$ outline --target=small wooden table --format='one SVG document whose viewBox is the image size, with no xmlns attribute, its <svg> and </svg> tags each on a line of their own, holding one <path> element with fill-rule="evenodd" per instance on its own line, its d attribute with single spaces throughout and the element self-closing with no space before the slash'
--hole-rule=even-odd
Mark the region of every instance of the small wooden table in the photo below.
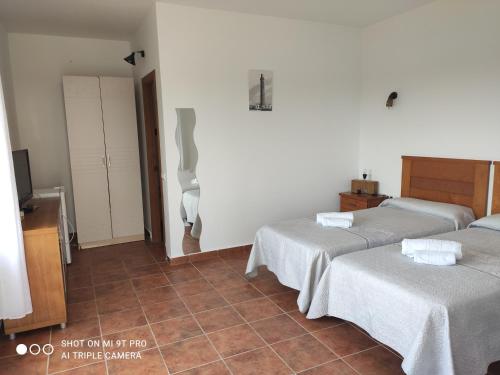
<svg viewBox="0 0 500 375">
<path fill-rule="evenodd" d="M 33 312 L 20 319 L 4 319 L 4 332 L 9 335 L 12 340 L 16 333 L 59 324 L 64 328 L 67 320 L 65 286 L 65 265 L 60 245 L 59 230 L 59 208 L 60 202 L 59 198 L 51 198 L 47 199 L 37 199 L 29 202 L 39 207 L 34 211 L 25 215 L 22 223 L 25 255 Z"/>
<path fill-rule="evenodd" d="M 340 211 L 343 212 L 353 211 L 375 207 L 376 207 L 383 201 L 389 197 L 385 195 L 380 195 L 360 194 L 349 192 L 344 192 L 339 194 L 340 196 Z"/>
</svg>

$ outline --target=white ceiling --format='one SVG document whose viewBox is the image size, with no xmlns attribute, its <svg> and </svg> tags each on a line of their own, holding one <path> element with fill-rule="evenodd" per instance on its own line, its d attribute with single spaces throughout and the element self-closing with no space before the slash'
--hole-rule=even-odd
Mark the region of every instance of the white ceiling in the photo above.
<svg viewBox="0 0 500 375">
<path fill-rule="evenodd" d="M 11 32 L 37 33 L 127 40 L 135 31 L 155 0 L 0 0 L 0 22 Z M 184 5 L 298 19 L 326 22 L 355 27 L 362 27 L 431 2 L 435 0 L 164 0 L 162 1 Z"/>
</svg>

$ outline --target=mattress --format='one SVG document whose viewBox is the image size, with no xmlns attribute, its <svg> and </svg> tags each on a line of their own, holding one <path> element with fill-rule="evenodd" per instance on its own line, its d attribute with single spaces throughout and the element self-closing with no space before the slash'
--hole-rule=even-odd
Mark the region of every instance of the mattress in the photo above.
<svg viewBox="0 0 500 375">
<path fill-rule="evenodd" d="M 335 258 L 325 271 L 316 291 L 307 318 L 318 318 L 327 314 L 353 322 L 365 330 L 376 339 L 398 351 L 404 358 L 402 366 L 405 373 L 412 375 L 484 375 L 490 363 L 500 360 L 500 231 L 483 228 L 472 228 L 431 237 L 462 242 L 463 257 L 456 266 L 436 266 L 413 263 L 412 259 L 401 254 L 401 246 L 396 244 L 349 254 Z"/>
<path fill-rule="evenodd" d="M 457 221 L 457 217 L 448 215 L 438 215 L 434 208 L 425 212 L 406 208 L 406 206 L 388 206 L 355 211 L 353 228 L 345 229 L 320 226 L 313 218 L 286 221 L 262 227 L 257 233 L 248 262 L 246 271 L 247 277 L 254 277 L 257 273 L 258 267 L 264 265 L 275 274 L 281 283 L 289 287 L 300 291 L 297 302 L 300 312 L 306 312 L 309 307 L 311 299 L 323 273 L 333 258 L 345 254 L 401 241 L 405 238 L 414 238 L 452 231 L 459 225 L 465 227 L 473 218 L 466 222 Z M 458 209 L 453 204 L 453 210 Z"/>
</svg>

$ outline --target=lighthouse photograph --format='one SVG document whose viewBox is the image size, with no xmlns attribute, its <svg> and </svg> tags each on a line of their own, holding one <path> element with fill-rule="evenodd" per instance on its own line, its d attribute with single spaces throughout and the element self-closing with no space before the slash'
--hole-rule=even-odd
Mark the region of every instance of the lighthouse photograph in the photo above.
<svg viewBox="0 0 500 375">
<path fill-rule="evenodd" d="M 273 72 L 268 70 L 249 70 L 249 110 L 254 111 L 272 111 L 273 80 Z"/>
</svg>

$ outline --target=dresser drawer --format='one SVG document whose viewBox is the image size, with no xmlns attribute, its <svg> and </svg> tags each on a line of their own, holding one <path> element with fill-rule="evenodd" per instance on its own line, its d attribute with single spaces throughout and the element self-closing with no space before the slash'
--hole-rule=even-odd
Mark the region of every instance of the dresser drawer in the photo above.
<svg viewBox="0 0 500 375">
<path fill-rule="evenodd" d="M 361 201 L 359 200 L 342 197 L 341 199 L 341 203 L 340 208 L 342 213 L 343 212 L 354 211 L 368 208 L 367 203 L 366 201 Z"/>
</svg>

